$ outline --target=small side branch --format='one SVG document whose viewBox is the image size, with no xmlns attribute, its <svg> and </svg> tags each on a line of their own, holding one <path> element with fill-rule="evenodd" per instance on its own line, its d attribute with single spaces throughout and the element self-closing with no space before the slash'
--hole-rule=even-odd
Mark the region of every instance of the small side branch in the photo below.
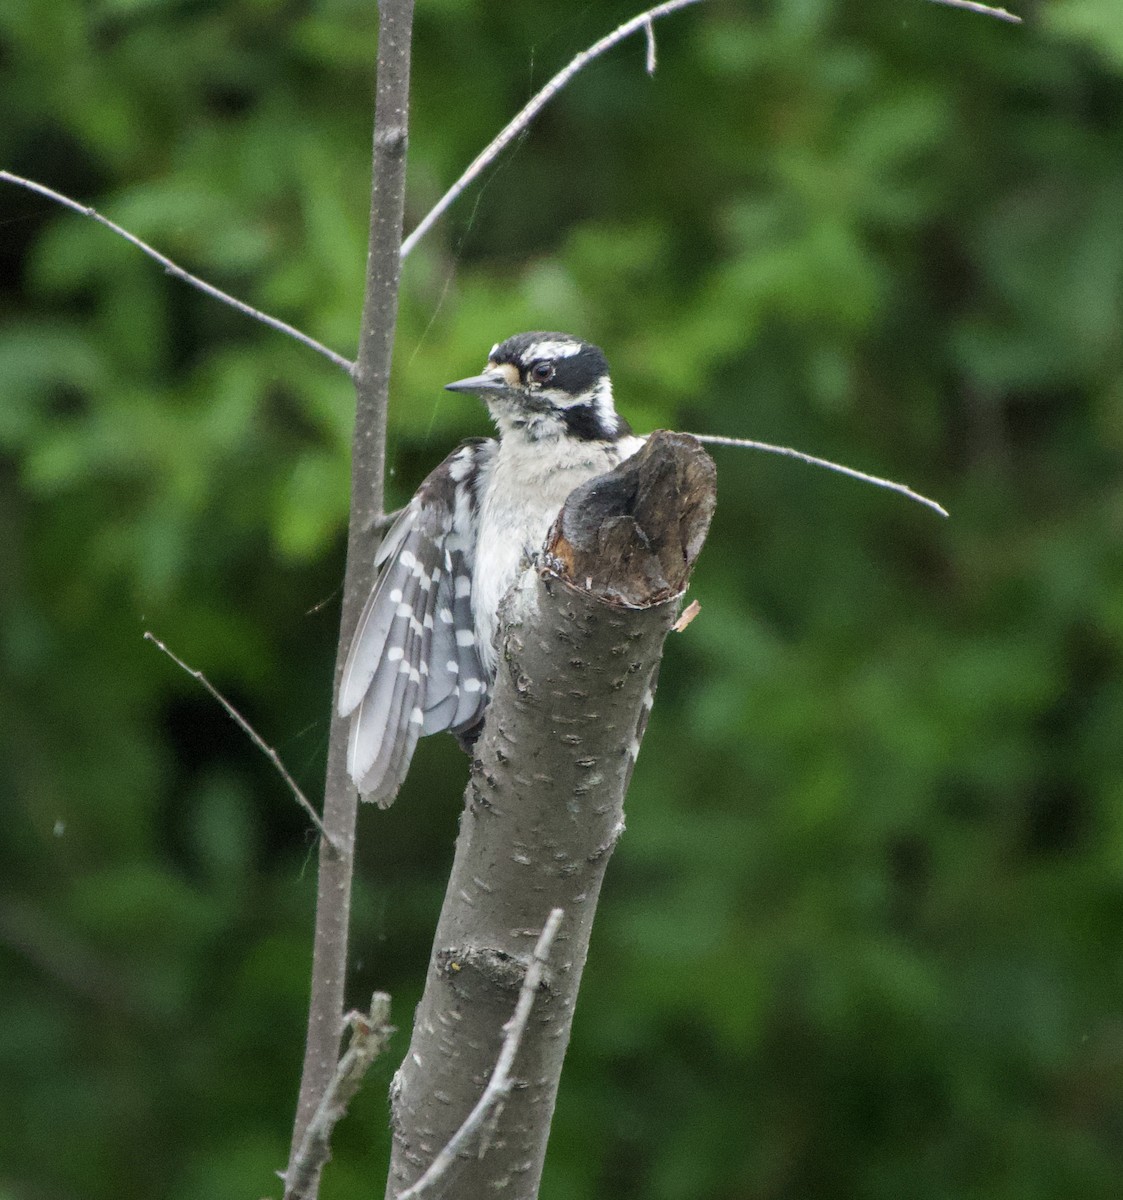
<svg viewBox="0 0 1123 1200">
<path fill-rule="evenodd" d="M 254 744 L 269 760 L 280 775 L 298 803 L 302 807 L 326 842 L 337 850 L 338 844 L 324 826 L 320 817 L 303 792 L 286 768 L 276 750 L 267 744 L 242 715 L 206 678 L 202 671 L 191 668 L 162 641 L 151 632 L 146 630 L 143 638 L 152 643 L 190 676 L 199 682 L 217 701 Z"/>
<path fill-rule="evenodd" d="M 95 221 L 130 243 L 163 267 L 165 272 L 260 323 L 286 335 L 323 356 L 350 375 L 354 366 L 350 361 L 313 338 L 285 322 L 247 304 L 190 273 L 138 237 L 89 206 L 84 205 L 40 183 L 0 170 L 0 181 L 7 182 L 36 193 L 72 211 Z"/>
<path fill-rule="evenodd" d="M 458 1130 L 439 1152 L 423 1175 L 410 1187 L 401 1193 L 398 1200 L 416 1200 L 430 1190 L 448 1170 L 469 1141 L 483 1130 L 485 1125 L 501 1108 L 514 1084 L 511 1071 L 524 1036 L 535 999 L 546 969 L 551 948 L 564 915 L 564 909 L 554 908 L 550 913 L 535 947 L 522 984 L 514 1013 L 504 1028 L 505 1036 L 493 1073 L 478 1102 Z"/>
<path fill-rule="evenodd" d="M 330 1158 L 330 1143 L 335 1126 L 345 1115 L 370 1066 L 382 1053 L 395 1029 L 389 1024 L 390 995 L 376 991 L 372 997 L 369 1013 L 351 1012 L 345 1018 L 351 1029 L 351 1040 L 305 1132 L 300 1146 L 285 1176 L 285 1200 L 304 1200 L 313 1194 L 321 1170 Z"/>
<path fill-rule="evenodd" d="M 133 976 L 131 966 L 121 961 L 107 959 L 75 937 L 45 911 L 20 895 L 0 894 L 0 945 L 23 959 L 53 983 L 71 993 L 87 1010 L 91 1005 L 115 1020 L 126 1020 L 140 1028 L 160 1028 L 156 1014 L 159 1010 L 142 977 Z"/>
<path fill-rule="evenodd" d="M 644 25 L 646 52 L 645 69 L 649 76 L 654 75 L 657 67 L 657 48 L 653 21 L 649 16 Z"/>
<path fill-rule="evenodd" d="M 860 481 L 893 491 L 927 507 L 945 518 L 949 516 L 947 510 L 937 502 L 898 482 L 871 475 L 861 471 L 787 447 L 746 439 L 741 439 L 717 435 L 691 434 L 699 441 L 704 443 L 757 450 L 789 457 L 842 474 Z"/>
<path fill-rule="evenodd" d="M 929 0 L 931 2 L 945 6 L 957 8 L 1011 23 L 1022 24 L 1022 18 L 1006 10 L 970 0 Z"/>
<path fill-rule="evenodd" d="M 462 193 L 531 123 L 538 114 L 570 81 L 577 73 L 597 57 L 640 30 L 644 30 L 647 44 L 646 66 L 649 73 L 653 72 L 655 63 L 654 37 L 652 27 L 654 21 L 697 3 L 702 0 L 669 0 L 633 17 L 577 55 L 535 95 L 472 162 L 460 177 L 402 242 L 400 254 L 403 260 Z"/>
</svg>

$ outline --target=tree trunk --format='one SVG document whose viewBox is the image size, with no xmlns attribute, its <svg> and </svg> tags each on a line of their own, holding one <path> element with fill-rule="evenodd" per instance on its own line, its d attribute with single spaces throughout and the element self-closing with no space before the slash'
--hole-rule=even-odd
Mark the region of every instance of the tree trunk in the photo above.
<svg viewBox="0 0 1123 1200">
<path fill-rule="evenodd" d="M 535 942 L 552 907 L 566 912 L 514 1069 L 519 1083 L 483 1134 L 433 1187 L 431 1196 L 531 1198 L 538 1190 L 548 1133 L 599 891 L 609 856 L 623 830 L 623 802 L 651 702 L 657 665 L 714 508 L 714 465 L 691 436 L 659 432 L 638 454 L 611 473 L 576 490 L 558 518 L 539 568 L 526 571 L 505 601 L 499 632 L 500 663 L 494 693 L 472 767 L 455 859 L 408 1054 L 392 1087 L 393 1154 L 387 1196 L 395 1197 L 418 1178 L 467 1117 L 491 1074 Z"/>
</svg>

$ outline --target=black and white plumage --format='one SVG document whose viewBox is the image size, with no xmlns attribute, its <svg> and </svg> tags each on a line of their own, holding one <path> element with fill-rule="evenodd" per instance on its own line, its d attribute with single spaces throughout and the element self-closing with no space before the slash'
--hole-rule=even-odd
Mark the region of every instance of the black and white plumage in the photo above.
<svg viewBox="0 0 1123 1200">
<path fill-rule="evenodd" d="M 536 332 L 517 335 L 492 348 L 484 373 L 447 385 L 449 390 L 478 395 L 485 400 L 500 436 L 464 442 L 427 477 L 384 539 L 375 561 L 381 572 L 356 628 L 342 678 L 338 702 L 339 714 L 351 717 L 348 769 L 361 794 L 385 807 L 391 803 L 406 773 L 419 736 L 444 730 L 464 734 L 480 721 L 496 669 L 495 633 L 500 601 L 526 563 L 538 553 L 566 497 L 579 485 L 610 470 L 643 445 L 615 410 L 607 363 L 600 349 L 568 334 Z"/>
</svg>

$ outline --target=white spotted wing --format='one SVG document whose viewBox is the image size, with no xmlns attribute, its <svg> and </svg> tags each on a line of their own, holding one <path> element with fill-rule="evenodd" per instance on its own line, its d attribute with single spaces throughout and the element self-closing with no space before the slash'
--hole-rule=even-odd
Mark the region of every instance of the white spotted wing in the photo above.
<svg viewBox="0 0 1123 1200">
<path fill-rule="evenodd" d="M 388 532 L 375 559 L 381 573 L 358 622 L 343 673 L 338 702 L 339 715 L 351 717 L 347 768 L 362 795 L 384 807 L 392 802 L 408 769 L 419 736 L 444 730 L 463 731 L 478 722 L 487 700 L 487 689 L 475 641 L 470 582 L 475 556 L 475 515 L 480 484 L 489 467 L 497 444 L 487 439 L 464 443 L 427 477 L 410 503 Z"/>
</svg>

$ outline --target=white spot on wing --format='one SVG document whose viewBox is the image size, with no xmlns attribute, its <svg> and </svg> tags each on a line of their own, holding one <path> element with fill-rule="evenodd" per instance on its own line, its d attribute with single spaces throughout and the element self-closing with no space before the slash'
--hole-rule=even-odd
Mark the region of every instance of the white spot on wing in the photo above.
<svg viewBox="0 0 1123 1200">
<path fill-rule="evenodd" d="M 469 475 L 472 465 L 472 453 L 470 449 L 465 449 L 455 456 L 449 467 L 449 472 L 454 482 L 461 483 Z"/>
</svg>

